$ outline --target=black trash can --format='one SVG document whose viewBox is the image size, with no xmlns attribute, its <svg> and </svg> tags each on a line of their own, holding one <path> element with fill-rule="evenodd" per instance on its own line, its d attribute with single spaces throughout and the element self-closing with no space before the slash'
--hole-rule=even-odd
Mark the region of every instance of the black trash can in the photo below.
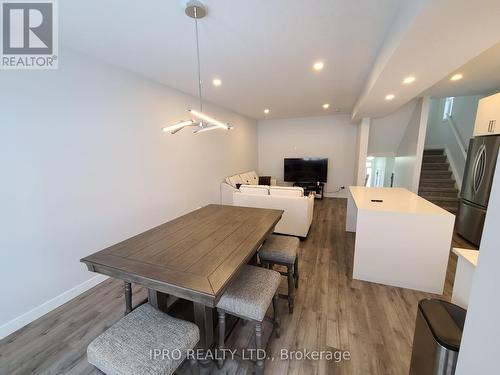
<svg viewBox="0 0 500 375">
<path fill-rule="evenodd" d="M 410 375 L 453 375 L 455 371 L 461 339 L 466 314 L 466 310 L 458 306 L 445 301 L 434 299 L 424 299 L 419 302 L 414 335 L 412 355 L 410 369 Z"/>
</svg>

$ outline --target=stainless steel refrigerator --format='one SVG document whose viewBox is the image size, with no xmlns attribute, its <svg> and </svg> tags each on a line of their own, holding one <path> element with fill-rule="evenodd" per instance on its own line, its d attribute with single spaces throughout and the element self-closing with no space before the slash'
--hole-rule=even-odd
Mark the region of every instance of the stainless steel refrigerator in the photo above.
<svg viewBox="0 0 500 375">
<path fill-rule="evenodd" d="M 463 180 L 461 192 L 461 197 L 456 229 L 458 234 L 479 247 L 493 178 L 498 154 L 500 146 L 500 135 L 490 135 L 488 136 L 479 136 L 475 137 L 470 140 Z"/>
</svg>

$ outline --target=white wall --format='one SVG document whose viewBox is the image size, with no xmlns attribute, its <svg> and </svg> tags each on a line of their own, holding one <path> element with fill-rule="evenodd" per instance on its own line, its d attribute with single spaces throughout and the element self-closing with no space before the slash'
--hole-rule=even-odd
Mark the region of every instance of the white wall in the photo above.
<svg viewBox="0 0 500 375">
<path fill-rule="evenodd" d="M 394 165 L 394 187 L 402 187 L 412 191 L 413 181 L 413 172 L 415 165 L 415 156 L 399 156 L 395 158 Z"/>
<path fill-rule="evenodd" d="M 498 297 L 498 285 L 500 285 L 500 253 L 499 249 L 500 237 L 500 188 L 500 156 L 496 164 L 496 170 L 492 188 L 480 247 L 478 264 L 474 274 L 468 310 L 461 344 L 456 373 L 458 375 L 481 374 L 500 374 L 500 362 L 498 358 L 499 350 L 500 324 L 500 301 Z"/>
<path fill-rule="evenodd" d="M 279 182 L 283 182 L 283 159 L 287 157 L 327 157 L 329 161 L 328 181 L 325 188 L 326 195 L 333 196 L 345 196 L 346 189 L 338 194 L 334 192 L 341 186 L 347 187 L 353 184 L 354 180 L 356 153 L 356 145 L 357 127 L 350 123 L 350 115 L 340 115 L 301 118 L 270 120 L 258 121 L 258 145 L 259 173 L 266 175 L 271 175 L 277 178 Z"/>
<path fill-rule="evenodd" d="M 0 235 L 0 284 L 2 288 L 2 306 L 0 312 L 0 338 L 91 286 L 100 279 L 89 280 L 94 276 L 79 262 L 80 258 L 206 204 L 219 201 L 219 184 L 225 176 L 257 167 L 257 130 L 255 121 L 207 104 L 206 112 L 232 122 L 236 127 L 232 132 L 216 131 L 195 135 L 186 129 L 174 136 L 160 132 L 161 126 L 188 118 L 186 110 L 189 105 L 197 106 L 197 99 L 76 53 L 62 48 L 59 71 L 1 71 L 0 76 L 0 112 L 2 116 L 0 146 L 2 166 Z"/>
<path fill-rule="evenodd" d="M 452 131 L 450 122 L 447 120 L 443 121 L 443 114 L 445 98 L 436 98 L 431 100 L 429 118 L 425 143 L 426 148 L 445 148 L 456 179 L 460 184 L 464 172 L 466 159 L 463 154 L 460 147 L 459 142 Z M 473 135 L 474 125 L 477 110 L 478 102 L 484 95 L 477 95 L 475 96 L 469 96 L 455 97 L 452 112 L 452 120 L 455 125 L 458 135 L 466 150 L 470 139 Z"/>
<path fill-rule="evenodd" d="M 426 130 L 429 107 L 429 98 L 426 98 L 414 99 L 386 117 L 373 119 L 371 121 L 370 134 L 368 146 L 368 155 L 372 156 L 389 157 L 396 156 L 395 160 L 390 166 L 394 172 L 394 186 L 406 188 L 417 193 Z M 389 178 L 392 171 L 387 170 Z M 386 183 L 390 184 L 390 180 Z"/>
<path fill-rule="evenodd" d="M 368 154 L 371 156 L 395 156 L 408 126 L 410 120 L 415 110 L 417 100 L 415 99 L 406 104 L 396 111 L 385 117 L 372 119 L 368 147 Z"/>
<path fill-rule="evenodd" d="M 430 100 L 426 97 L 418 100 L 414 108 L 404 135 L 398 148 L 396 155 L 394 169 L 394 187 L 403 187 L 417 194 L 418 190 L 422 160 L 427 122 L 429 111 L 429 104 Z"/>
</svg>

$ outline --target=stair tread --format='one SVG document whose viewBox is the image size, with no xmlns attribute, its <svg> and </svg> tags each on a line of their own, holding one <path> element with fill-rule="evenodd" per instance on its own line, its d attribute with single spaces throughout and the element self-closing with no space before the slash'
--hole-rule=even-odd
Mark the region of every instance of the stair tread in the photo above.
<svg viewBox="0 0 500 375">
<path fill-rule="evenodd" d="M 436 162 L 446 162 L 447 160 L 447 156 L 445 155 L 423 155 L 423 158 L 424 162 L 431 162 L 429 163 Z"/>
<path fill-rule="evenodd" d="M 434 179 L 436 179 L 444 181 L 452 179 L 452 177 L 448 175 L 429 175 L 423 174 L 422 173 L 421 178 Z"/>
<path fill-rule="evenodd" d="M 450 174 L 453 172 L 449 170 L 439 170 L 431 169 L 429 170 L 422 170 L 422 174 Z"/>
<path fill-rule="evenodd" d="M 456 198 L 458 197 L 458 193 L 454 191 L 450 192 L 436 191 L 425 191 L 419 190 L 418 194 L 422 196 L 425 196 L 430 198 L 435 197 L 435 198 L 444 197 Z"/>
<path fill-rule="evenodd" d="M 444 154 L 444 149 L 425 149 L 424 151 L 424 155 L 440 155 Z"/>
<path fill-rule="evenodd" d="M 457 197 L 436 196 L 421 195 L 426 199 L 431 201 L 435 201 L 458 202 L 459 198 Z"/>
<path fill-rule="evenodd" d="M 422 171 L 437 170 L 449 171 L 449 164 L 445 163 L 446 164 L 437 163 L 433 163 L 435 164 L 431 164 L 423 165 L 422 167 Z"/>
<path fill-rule="evenodd" d="M 420 181 L 423 182 L 455 182 L 455 180 L 451 178 L 447 179 L 439 178 L 421 178 Z"/>
<path fill-rule="evenodd" d="M 438 192 L 453 193 L 457 193 L 457 195 L 459 191 L 457 188 L 453 187 L 441 187 L 427 186 L 423 186 L 419 188 L 419 192 Z"/>
<path fill-rule="evenodd" d="M 422 166 L 432 166 L 430 165 L 435 166 L 449 166 L 449 163 L 447 162 L 425 162 L 425 160 L 422 164 Z"/>
</svg>

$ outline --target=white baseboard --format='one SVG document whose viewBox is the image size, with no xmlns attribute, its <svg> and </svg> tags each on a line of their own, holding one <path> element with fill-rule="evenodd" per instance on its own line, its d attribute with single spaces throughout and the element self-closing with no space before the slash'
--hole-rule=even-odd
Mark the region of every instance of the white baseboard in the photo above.
<svg viewBox="0 0 500 375">
<path fill-rule="evenodd" d="M 37 319 L 60 306 L 107 279 L 109 277 L 102 275 L 96 275 L 90 279 L 70 289 L 42 304 L 23 314 L 0 326 L 0 340 Z"/>
<path fill-rule="evenodd" d="M 348 193 L 340 191 L 342 192 L 332 193 L 334 192 L 329 193 L 325 193 L 324 196 L 328 198 L 347 198 L 347 194 Z"/>
</svg>

